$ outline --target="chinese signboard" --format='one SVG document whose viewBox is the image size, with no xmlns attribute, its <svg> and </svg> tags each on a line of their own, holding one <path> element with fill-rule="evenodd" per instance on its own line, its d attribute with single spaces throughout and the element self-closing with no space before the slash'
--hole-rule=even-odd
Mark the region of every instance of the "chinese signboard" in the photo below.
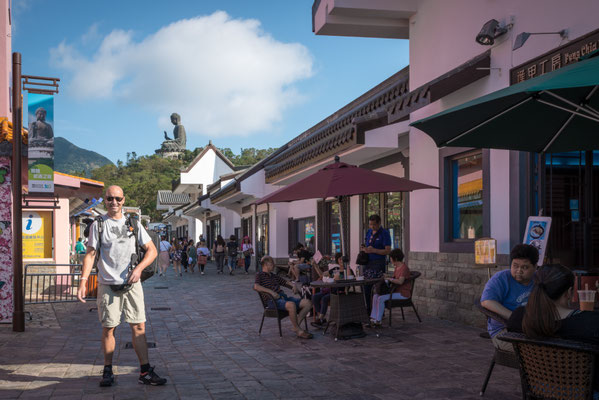
<svg viewBox="0 0 599 400">
<path fill-rule="evenodd" d="M 49 193 L 54 193 L 54 141 L 53 124 L 54 104 L 52 95 L 29 93 L 28 96 L 28 168 L 28 187 L 30 193 L 42 192 Z"/>
<path fill-rule="evenodd" d="M 570 64 L 578 62 L 580 58 L 599 49 L 599 30 L 597 30 L 570 42 L 528 62 L 520 65 L 510 70 L 510 85 L 518 83 L 544 74 L 548 72 L 554 71 Z"/>
<path fill-rule="evenodd" d="M 37 212 L 31 211 L 25 211 L 22 218 L 23 240 L 23 259 L 37 259 L 52 258 L 52 212 L 48 211 L 41 211 Z"/>
</svg>

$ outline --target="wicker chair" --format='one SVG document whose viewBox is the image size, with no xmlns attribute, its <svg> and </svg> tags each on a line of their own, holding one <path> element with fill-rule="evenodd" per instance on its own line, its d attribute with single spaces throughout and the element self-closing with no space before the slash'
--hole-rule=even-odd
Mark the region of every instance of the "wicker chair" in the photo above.
<svg viewBox="0 0 599 400">
<path fill-rule="evenodd" d="M 280 337 L 282 336 L 281 320 L 289 316 L 288 311 L 284 310 L 280 310 L 276 308 L 270 308 L 268 303 L 272 300 L 272 304 L 277 304 L 274 298 L 269 292 L 256 290 L 259 296 L 261 302 L 263 306 L 264 310 L 259 330 L 259 336 L 262 330 L 264 321 L 266 317 L 271 318 L 277 318 L 278 326 Z M 304 318 L 305 325 L 306 331 L 308 331 L 307 318 Z M 266 296 L 267 298 L 266 300 L 262 295 Z"/>
<path fill-rule="evenodd" d="M 480 396 L 484 395 L 487 386 L 494 368 L 495 364 L 505 366 L 510 368 L 519 369 L 519 364 L 514 352 L 507 351 L 495 348 L 495 351 L 490 363 L 488 371 L 482 387 L 480 391 Z M 487 317 L 500 322 L 505 325 L 507 324 L 507 320 L 500 315 L 487 309 L 480 304 L 480 298 L 475 303 L 475 305 L 479 311 Z"/>
<path fill-rule="evenodd" d="M 403 307 L 412 307 L 419 321 L 422 322 L 412 300 L 415 283 L 416 279 L 421 276 L 421 273 L 417 271 L 410 271 L 410 278 L 409 278 L 412 282 L 410 297 L 407 299 L 390 299 L 385 302 L 385 308 L 389 310 L 389 326 L 393 325 L 392 324 L 392 309 L 397 307 L 401 308 L 402 318 L 405 321 L 405 317 Z M 390 293 L 394 292 L 396 285 L 392 284 L 390 286 Z"/>
<path fill-rule="evenodd" d="M 593 382 L 597 377 L 599 346 L 585 343 L 561 339 L 552 339 L 537 340 L 529 339 L 525 335 L 511 332 L 502 335 L 497 338 L 513 344 L 520 367 L 520 373 L 524 399 L 548 399 L 561 400 L 582 399 L 589 400 L 593 399 Z"/>
</svg>

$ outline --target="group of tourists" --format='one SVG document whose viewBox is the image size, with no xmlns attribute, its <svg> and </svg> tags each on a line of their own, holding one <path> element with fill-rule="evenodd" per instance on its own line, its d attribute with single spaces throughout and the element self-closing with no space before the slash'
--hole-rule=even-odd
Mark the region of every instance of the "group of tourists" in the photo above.
<svg viewBox="0 0 599 400">
<path fill-rule="evenodd" d="M 204 275 L 206 265 L 211 256 L 213 257 L 217 268 L 217 274 L 223 274 L 225 263 L 231 276 L 237 267 L 244 267 L 246 275 L 249 270 L 253 249 L 249 236 L 245 236 L 240 246 L 235 235 L 231 235 L 226 243 L 220 234 L 218 235 L 212 246 L 212 250 L 208 248 L 206 242 L 202 236 L 196 244 L 192 239 L 174 238 L 169 242 L 166 238 L 166 236 L 162 236 L 159 246 L 159 276 L 166 276 L 166 272 L 168 268 L 172 263 L 175 275 L 181 276 L 189 271 L 194 274 L 197 265 L 201 275 Z"/>
<path fill-rule="evenodd" d="M 340 252 L 331 259 L 324 257 L 324 264 L 313 259 L 314 254 L 302 244 L 298 244 L 294 250 L 294 260 L 289 262 L 289 281 L 274 273 L 274 262 L 272 257 L 266 256 L 261 260 L 262 270 L 256 276 L 254 289 L 260 292 L 267 292 L 276 300 L 275 304 L 261 293 L 268 306 L 289 312 L 293 329 L 299 338 L 312 338 L 311 334 L 302 330 L 300 322 L 306 316 L 307 310 L 313 306 L 316 314 L 313 326 L 319 328 L 324 327 L 331 294 L 337 294 L 337 289 L 324 288 L 312 295 L 310 300 L 300 293 L 301 286 L 309 284 L 310 279 L 337 278 L 344 272 L 347 261 Z M 411 295 L 413 282 L 410 278 L 410 271 L 404 260 L 404 253 L 398 248 L 391 250 L 391 238 L 389 232 L 381 226 L 381 219 L 377 214 L 369 217 L 369 228 L 360 251 L 364 253 L 361 268 L 351 272 L 357 276 L 362 275 L 366 279 L 380 279 L 380 284 L 363 286 L 370 320 L 370 326 L 380 326 L 386 302 L 391 299 L 408 299 Z M 291 288 L 299 297 L 290 297 L 283 292 L 282 287 Z M 388 256 L 394 268 L 392 274 L 385 274 Z M 382 290 L 383 284 L 388 290 Z"/>
</svg>

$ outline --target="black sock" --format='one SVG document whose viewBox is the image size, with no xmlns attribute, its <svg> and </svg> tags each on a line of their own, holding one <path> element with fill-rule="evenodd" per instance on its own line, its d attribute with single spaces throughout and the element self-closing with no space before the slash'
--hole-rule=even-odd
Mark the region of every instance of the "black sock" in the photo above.
<svg viewBox="0 0 599 400">
<path fill-rule="evenodd" d="M 112 364 L 108 365 L 106 365 L 104 366 L 104 370 L 108 369 L 108 370 L 112 371 Z"/>
<path fill-rule="evenodd" d="M 141 372 L 142 374 L 148 372 L 150 368 L 150 364 L 148 363 L 146 364 L 141 365 Z"/>
</svg>

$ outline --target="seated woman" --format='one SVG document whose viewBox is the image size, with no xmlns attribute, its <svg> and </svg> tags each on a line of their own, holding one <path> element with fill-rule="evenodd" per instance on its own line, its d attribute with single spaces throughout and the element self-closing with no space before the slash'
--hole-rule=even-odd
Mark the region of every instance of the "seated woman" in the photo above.
<svg viewBox="0 0 599 400">
<path fill-rule="evenodd" d="M 526 306 L 516 308 L 508 321 L 508 331 L 521 332 L 532 338 L 554 337 L 599 344 L 599 312 L 572 310 L 568 305 L 574 290 L 574 275 L 567 267 L 560 265 L 551 266 L 545 266 L 538 270 L 533 278 L 534 285 Z"/>
<path fill-rule="evenodd" d="M 312 302 L 314 306 L 316 313 L 316 321 L 310 324 L 316 327 L 322 327 L 326 322 L 325 318 L 330 300 L 331 292 L 331 288 L 322 288 L 320 292 L 317 293 L 312 296 Z M 341 253 L 336 253 L 335 256 L 336 264 L 330 264 L 330 267 L 328 271 L 320 274 L 322 279 L 323 276 L 333 276 L 335 272 L 340 270 L 340 265 L 343 265 L 343 258 Z M 317 264 L 313 262 L 313 266 L 317 266 Z M 316 270 L 320 272 L 320 269 Z"/>
<path fill-rule="evenodd" d="M 380 325 L 385 309 L 385 302 L 390 299 L 408 299 L 411 294 L 412 282 L 410 279 L 410 272 L 406 264 L 403 262 L 404 256 L 403 252 L 399 249 L 395 249 L 390 252 L 390 257 L 395 269 L 392 277 L 388 278 L 389 283 L 395 285 L 394 293 L 381 295 L 377 294 L 373 294 L 371 317 L 370 315 L 372 325 Z"/>
<path fill-rule="evenodd" d="M 574 275 L 567 267 L 560 265 L 551 266 L 545 266 L 538 270 L 533 278 L 534 285 L 526 306 L 519 307 L 514 310 L 508 321 L 507 327 L 508 331 L 524 333 L 528 337 L 536 339 L 551 337 L 556 337 L 599 345 L 599 312 L 574 310 L 568 307 L 569 301 L 572 297 L 574 289 Z M 599 371 L 596 371 L 594 382 L 595 391 L 599 390 Z"/>
</svg>

